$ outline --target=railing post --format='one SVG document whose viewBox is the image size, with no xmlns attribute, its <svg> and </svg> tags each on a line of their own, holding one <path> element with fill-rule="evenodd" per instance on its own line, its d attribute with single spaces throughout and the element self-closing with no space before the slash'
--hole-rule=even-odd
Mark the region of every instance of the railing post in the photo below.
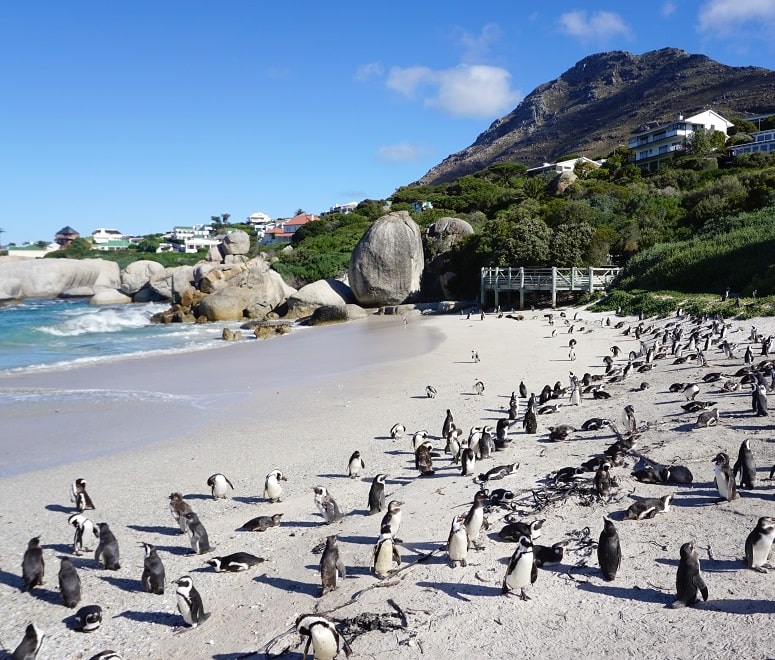
<svg viewBox="0 0 775 660">
<path fill-rule="evenodd" d="M 525 309 L 525 286 L 524 267 L 520 267 L 519 271 L 520 277 L 520 285 L 519 289 L 520 299 L 520 309 Z"/>
<path fill-rule="evenodd" d="M 595 289 L 594 284 L 594 277 L 593 273 L 594 269 L 590 266 L 588 270 L 589 282 L 589 286 L 588 290 L 591 295 L 593 293 Z"/>
<path fill-rule="evenodd" d="M 551 302 L 552 308 L 556 308 L 557 291 L 556 287 L 557 283 L 557 269 L 554 265 L 551 270 Z"/>
</svg>

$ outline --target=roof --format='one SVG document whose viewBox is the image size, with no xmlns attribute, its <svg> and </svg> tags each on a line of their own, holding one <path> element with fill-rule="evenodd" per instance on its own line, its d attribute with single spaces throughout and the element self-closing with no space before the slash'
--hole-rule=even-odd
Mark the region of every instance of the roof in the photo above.
<svg viewBox="0 0 775 660">
<path fill-rule="evenodd" d="M 312 214 L 300 214 L 289 220 L 283 223 L 283 225 L 288 226 L 295 226 L 307 224 L 308 222 L 315 221 L 319 220 L 319 217 Z"/>
<path fill-rule="evenodd" d="M 60 229 L 57 233 L 57 235 L 76 235 L 76 234 L 80 235 L 78 231 L 75 230 L 69 226 L 65 226 L 64 228 Z"/>
</svg>

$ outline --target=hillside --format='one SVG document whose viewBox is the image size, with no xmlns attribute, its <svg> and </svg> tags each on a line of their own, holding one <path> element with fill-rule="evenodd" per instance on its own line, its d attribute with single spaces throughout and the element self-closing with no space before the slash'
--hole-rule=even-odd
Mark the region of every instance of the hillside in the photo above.
<svg viewBox="0 0 775 660">
<path fill-rule="evenodd" d="M 764 68 L 726 66 L 703 55 L 692 55 L 678 49 L 666 48 L 639 55 L 618 51 L 592 55 L 583 59 L 558 78 L 535 89 L 508 115 L 496 121 L 467 148 L 450 156 L 423 176 L 417 184 L 428 185 L 451 181 L 501 162 L 520 162 L 530 167 L 553 161 L 571 153 L 593 157 L 605 156 L 617 146 L 625 144 L 632 133 L 665 123 L 681 113 L 687 116 L 711 107 L 724 116 L 732 117 L 775 112 L 775 72 Z"/>
</svg>

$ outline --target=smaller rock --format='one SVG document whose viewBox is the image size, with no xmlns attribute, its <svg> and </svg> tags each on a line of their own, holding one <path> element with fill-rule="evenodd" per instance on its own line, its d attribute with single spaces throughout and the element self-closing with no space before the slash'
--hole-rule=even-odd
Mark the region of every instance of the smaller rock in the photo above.
<svg viewBox="0 0 775 660">
<path fill-rule="evenodd" d="M 132 303 L 132 298 L 114 289 L 106 289 L 95 293 L 89 300 L 90 305 L 102 305 L 123 304 Z"/>
<path fill-rule="evenodd" d="M 369 314 L 361 307 L 354 304 L 345 304 L 343 305 L 327 305 L 317 308 L 312 315 L 310 321 L 310 325 L 321 325 L 333 323 L 338 323 L 366 318 Z"/>
</svg>

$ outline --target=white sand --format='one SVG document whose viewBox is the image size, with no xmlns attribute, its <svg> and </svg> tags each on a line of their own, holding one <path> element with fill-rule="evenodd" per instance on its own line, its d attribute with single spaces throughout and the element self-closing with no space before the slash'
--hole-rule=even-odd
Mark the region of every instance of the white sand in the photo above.
<svg viewBox="0 0 775 660">
<path fill-rule="evenodd" d="M 639 423 L 651 423 L 635 449 L 661 463 L 676 459 L 694 472 L 693 487 L 640 484 L 629 476 L 635 459 L 612 471 L 620 483 L 609 501 L 584 506 L 575 497 L 538 515 L 547 520 L 538 543 L 549 545 L 587 529 L 596 542 L 605 514 L 615 519 L 622 546 L 622 566 L 614 582 L 603 581 L 593 547 L 571 540 L 562 565 L 541 570 L 527 602 L 501 596 L 501 582 L 514 545 L 497 540 L 506 510 L 494 506 L 481 551 L 469 553 L 469 566 L 452 569 L 443 550 L 376 588 L 370 559 L 382 516 L 365 516 L 370 481 L 377 472 L 388 472 L 388 498 L 404 501 L 401 554 L 406 564 L 444 546 L 453 516 L 467 511 L 479 486 L 442 456 L 433 477 L 418 478 L 408 438 L 393 442 L 387 432 L 399 420 L 411 431 L 427 429 L 439 450 L 441 427 L 447 407 L 464 430 L 505 417 L 509 396 L 522 379 L 534 393 L 558 380 L 567 385 L 569 371 L 603 373 L 602 359 L 616 343 L 626 354 L 639 343 L 600 323 L 604 316 L 583 312 L 572 336 L 560 319 L 553 329 L 541 313 L 525 313 L 526 320 L 450 316 L 370 319 L 370 325 L 320 329 L 198 354 L 190 362 L 147 360 L 0 380 L 0 392 L 20 388 L 131 390 L 179 397 L 166 420 L 155 403 L 150 420 L 143 420 L 135 403 L 125 418 L 117 401 L 97 399 L 94 417 L 85 409 L 62 424 L 58 413 L 29 412 L 1 442 L 31 453 L 38 438 L 69 426 L 63 436 L 93 445 L 116 432 L 126 437 L 112 455 L 90 458 L 76 450 L 77 462 L 0 479 L 2 502 L 0 548 L 0 641 L 12 651 L 31 620 L 48 633 L 41 658 L 85 658 L 111 647 L 127 658 L 246 658 L 292 626 L 298 614 L 316 611 L 342 620 L 364 612 L 391 613 L 390 598 L 408 615 L 407 630 L 363 634 L 351 641 L 356 657 L 512 657 L 516 655 L 642 657 L 772 657 L 775 653 L 773 576 L 743 569 L 743 543 L 761 515 L 775 515 L 775 486 L 765 479 L 775 459 L 771 417 L 753 417 L 747 385 L 732 395 L 719 393 L 719 383 L 704 385 L 698 399 L 716 399 L 722 420 L 719 427 L 690 431 L 697 415 L 682 412 L 683 396 L 667 392 L 670 383 L 696 381 L 710 370 L 733 374 L 740 366 L 751 323 L 767 334 L 775 332 L 773 319 L 731 323 L 739 357 L 729 361 L 715 347 L 707 355 L 708 369 L 662 361 L 648 374 L 631 374 L 624 383 L 610 386 L 610 401 L 583 400 L 579 408 L 563 405 L 555 415 L 539 416 L 539 434 L 525 435 L 519 421 L 512 429 L 513 443 L 476 469 L 520 461 L 518 472 L 491 486 L 511 489 L 521 498 L 515 509 L 527 520 L 535 519 L 532 494 L 555 469 L 581 463 L 613 442 L 611 432 L 577 433 L 571 442 L 549 443 L 547 426 L 605 416 L 618 421 L 626 403 L 634 405 Z M 103 572 L 89 554 L 73 559 L 83 582 L 83 604 L 101 604 L 105 621 L 97 633 L 78 634 L 67 627 L 73 612 L 62 606 L 57 584 L 58 558 L 70 551 L 68 488 L 74 478 L 85 477 L 98 510 L 87 513 L 96 522 L 108 521 L 121 544 L 122 569 Z M 167 495 L 180 490 L 203 521 L 218 555 L 247 550 L 267 560 L 247 573 L 215 574 L 178 533 L 167 508 Z M 141 592 L 143 558 L 140 541 L 156 544 L 170 580 L 190 573 L 211 616 L 199 629 L 174 634 L 181 621 L 171 583 L 162 597 Z M 711 459 L 724 450 L 735 460 L 741 440 L 749 438 L 759 466 L 759 486 L 734 502 L 717 504 Z M 695 538 L 711 598 L 690 609 L 671 610 L 680 545 Z M 319 556 L 311 551 L 330 533 L 336 533 L 349 576 L 336 591 L 320 599 Z M 20 564 L 28 539 L 40 533 L 45 550 L 46 583 L 29 594 L 21 592 Z M 659 496 L 675 492 L 674 508 L 650 521 L 621 520 L 632 496 Z M 340 525 L 325 526 L 313 505 L 313 485 L 325 485 L 348 514 Z M 276 467 L 288 475 L 283 502 L 272 505 L 262 499 L 264 475 Z M 282 512 L 284 524 L 263 534 L 234 531 L 251 517 Z M 236 485 L 232 499 L 212 501 L 205 481 L 220 470 Z M 347 458 L 358 448 L 367 466 L 361 481 L 346 478 Z M 273 652 L 288 648 L 301 657 L 295 632 L 276 642 Z M 577 339 L 577 361 L 568 360 L 568 339 Z M 483 396 L 472 394 L 477 378 L 487 385 Z M 424 397 L 427 383 L 439 389 L 435 400 Z M 644 380 L 651 385 L 647 391 L 631 391 Z M 482 362 L 471 362 L 471 349 L 477 349 Z M 152 430 L 164 428 L 164 443 Z M 132 446 L 133 427 L 141 438 Z"/>
</svg>

